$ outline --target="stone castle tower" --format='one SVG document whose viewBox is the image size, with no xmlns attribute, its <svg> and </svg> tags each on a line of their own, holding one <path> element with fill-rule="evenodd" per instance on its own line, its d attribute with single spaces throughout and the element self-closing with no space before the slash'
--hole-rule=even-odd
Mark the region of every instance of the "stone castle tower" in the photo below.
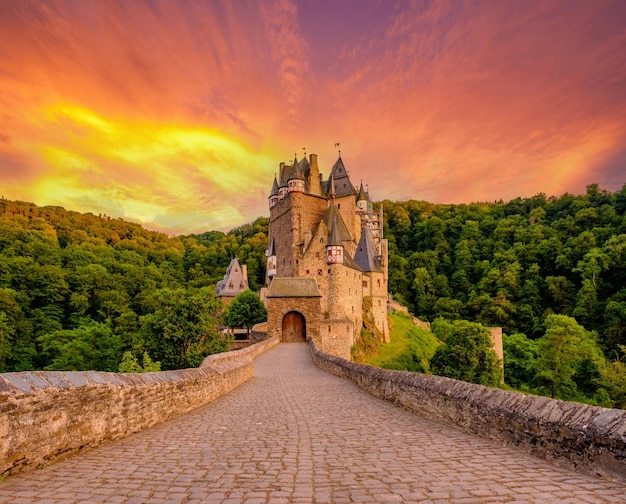
<svg viewBox="0 0 626 504">
<path fill-rule="evenodd" d="M 384 342 L 389 340 L 387 316 L 388 264 L 388 242 L 383 237 L 383 208 L 374 209 L 368 193 L 361 184 L 358 190 L 352 184 L 340 155 L 333 166 L 328 179 L 324 180 L 318 168 L 317 155 L 312 154 L 299 161 L 295 157 L 291 166 L 280 162 L 278 177 L 275 176 L 269 199 L 270 215 L 267 261 L 266 293 L 268 310 L 268 332 L 270 336 L 280 335 L 282 341 L 299 341 L 311 336 L 322 351 L 350 359 L 350 350 L 365 323 L 369 329 L 374 324 Z"/>
</svg>

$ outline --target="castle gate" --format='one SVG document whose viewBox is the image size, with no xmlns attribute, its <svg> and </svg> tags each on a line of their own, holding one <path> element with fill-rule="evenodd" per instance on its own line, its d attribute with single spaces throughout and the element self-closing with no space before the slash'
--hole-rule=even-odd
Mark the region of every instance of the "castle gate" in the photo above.
<svg viewBox="0 0 626 504">
<path fill-rule="evenodd" d="M 321 295 L 315 278 L 308 277 L 302 278 L 275 278 L 271 282 L 267 295 L 268 320 L 267 325 L 268 337 L 279 336 L 280 340 L 284 342 L 305 341 L 307 337 L 319 340 L 321 309 Z"/>
<path fill-rule="evenodd" d="M 282 336 L 281 340 L 284 342 L 302 342 L 306 341 L 306 321 L 304 316 L 300 313 L 294 311 L 290 311 L 284 317 L 282 323 Z"/>
</svg>

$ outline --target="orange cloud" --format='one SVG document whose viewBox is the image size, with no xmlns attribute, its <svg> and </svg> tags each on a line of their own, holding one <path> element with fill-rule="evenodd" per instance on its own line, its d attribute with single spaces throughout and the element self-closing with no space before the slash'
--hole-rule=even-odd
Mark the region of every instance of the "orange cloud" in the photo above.
<svg viewBox="0 0 626 504">
<path fill-rule="evenodd" d="M 340 141 L 343 158 L 356 184 L 362 178 L 376 199 L 424 199 L 436 202 L 462 202 L 583 191 L 585 185 L 594 182 L 613 190 L 625 183 L 623 163 L 626 158 L 626 67 L 622 54 L 626 39 L 626 4 L 620 1 L 492 2 L 382 2 L 358 0 L 321 4 L 307 0 L 276 0 L 260 3 L 221 1 L 154 2 L 29 0 L 0 3 L 0 179 L 4 196 L 127 218 L 173 232 L 193 232 L 238 225 L 267 213 L 267 196 L 278 162 L 292 160 L 294 152 L 316 152 L 326 175 L 337 155 L 334 144 Z"/>
</svg>

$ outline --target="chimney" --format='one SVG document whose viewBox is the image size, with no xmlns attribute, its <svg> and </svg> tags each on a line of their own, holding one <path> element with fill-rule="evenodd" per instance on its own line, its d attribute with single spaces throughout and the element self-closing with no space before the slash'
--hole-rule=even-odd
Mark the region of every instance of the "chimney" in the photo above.
<svg viewBox="0 0 626 504">
<path fill-rule="evenodd" d="M 314 195 L 321 196 L 322 194 L 320 181 L 320 177 L 316 154 L 310 154 L 309 159 L 310 168 L 309 193 Z"/>
</svg>

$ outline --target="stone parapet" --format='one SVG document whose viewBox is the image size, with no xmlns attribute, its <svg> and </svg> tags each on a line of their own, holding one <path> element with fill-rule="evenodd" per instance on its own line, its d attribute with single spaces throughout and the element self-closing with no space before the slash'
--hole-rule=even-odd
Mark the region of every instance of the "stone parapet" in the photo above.
<svg viewBox="0 0 626 504">
<path fill-rule="evenodd" d="M 598 407 L 491 388 L 438 376 L 382 369 L 356 363 L 319 351 L 314 341 L 309 340 L 313 361 L 320 369 L 349 380 L 372 395 L 402 406 L 436 421 L 456 425 L 468 432 L 517 446 L 535 455 L 588 472 L 624 480 L 626 476 L 626 411 Z"/>
<path fill-rule="evenodd" d="M 279 343 L 278 338 L 274 338 L 237 351 L 211 355 L 204 360 L 200 368 L 139 374 L 128 373 L 39 371 L 0 374 L 0 475 L 6 475 L 41 466 L 81 451 L 167 421 L 208 403 L 234 389 L 252 377 L 254 357 Z"/>
</svg>

